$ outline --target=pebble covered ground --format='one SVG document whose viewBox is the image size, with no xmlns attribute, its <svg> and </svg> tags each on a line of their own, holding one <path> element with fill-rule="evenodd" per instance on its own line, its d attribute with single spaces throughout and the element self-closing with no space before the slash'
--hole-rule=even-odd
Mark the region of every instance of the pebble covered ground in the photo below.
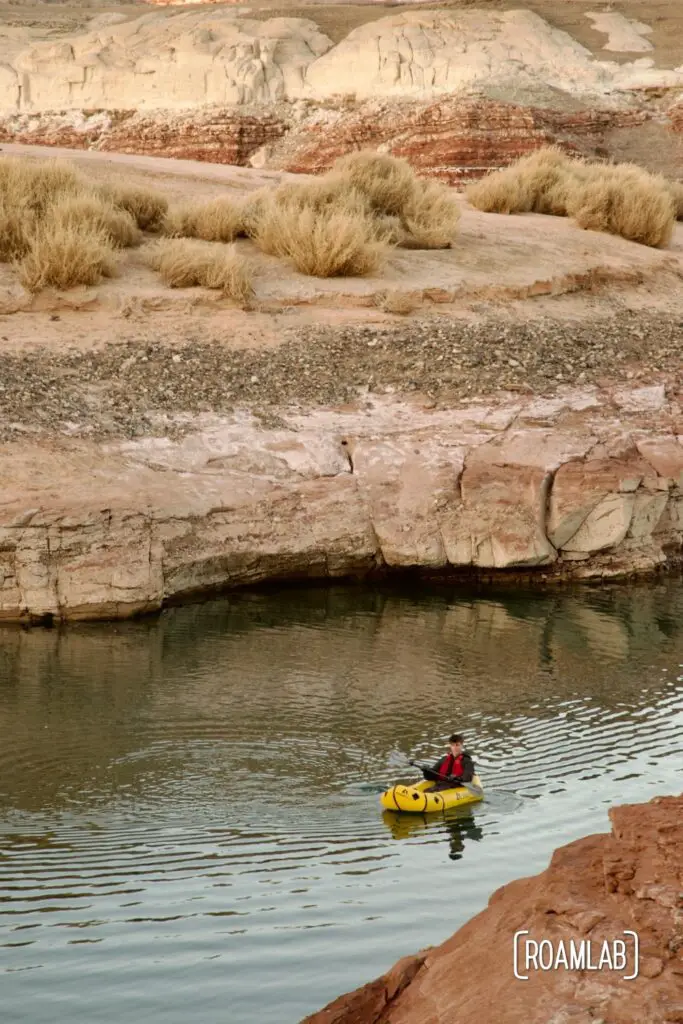
<svg viewBox="0 0 683 1024">
<path fill-rule="evenodd" d="M 46 355 L 44 350 L 21 355 L 0 354 L 0 441 L 61 434 L 99 438 L 132 438 L 160 432 L 158 413 L 228 412 L 244 407 L 261 414 L 265 425 L 277 420 L 276 409 L 349 403 L 365 393 L 423 394 L 439 405 L 450 405 L 508 390 L 550 396 L 562 385 L 655 381 L 665 375 L 670 387 L 683 388 L 683 318 L 669 315 L 621 312 L 588 324 L 542 319 L 526 324 L 500 318 L 482 323 L 470 323 L 437 317 L 413 319 L 393 325 L 295 328 L 285 331 L 283 343 L 275 348 L 229 350 L 209 337 L 189 337 L 181 347 L 140 339 L 85 352 Z"/>
</svg>

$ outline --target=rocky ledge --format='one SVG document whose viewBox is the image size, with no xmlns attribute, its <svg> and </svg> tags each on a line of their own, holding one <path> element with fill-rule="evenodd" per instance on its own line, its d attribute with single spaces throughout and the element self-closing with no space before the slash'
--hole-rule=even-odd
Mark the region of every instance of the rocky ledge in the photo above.
<svg viewBox="0 0 683 1024">
<path fill-rule="evenodd" d="M 610 810 L 611 833 L 587 837 L 556 850 L 546 872 L 508 884 L 492 895 L 487 908 L 442 945 L 402 959 L 387 974 L 306 1019 L 302 1024 L 461 1024 L 473 1021 L 538 1024 L 677 1024 L 683 1017 L 683 797 L 659 797 L 644 805 L 621 806 Z M 638 977 L 626 982 L 622 976 L 632 973 L 635 961 L 631 937 L 627 939 L 627 969 L 585 969 L 529 970 L 526 982 L 513 975 L 513 935 L 526 929 L 532 941 L 550 940 L 553 950 L 576 948 L 598 961 L 598 952 L 630 930 L 639 936 Z"/>
<path fill-rule="evenodd" d="M 552 398 L 503 394 L 484 405 L 479 399 L 442 409 L 423 397 L 373 396 L 346 405 L 257 417 L 245 414 L 158 415 L 157 434 L 166 422 L 168 435 L 109 441 L 46 434 L 0 448 L 0 619 L 15 621 L 118 617 L 154 610 L 179 597 L 273 579 L 353 577 L 394 570 L 414 570 L 435 575 L 489 576 L 494 573 L 543 580 L 611 577 L 678 564 L 683 550 L 683 392 L 654 385 L 566 388 Z"/>
</svg>

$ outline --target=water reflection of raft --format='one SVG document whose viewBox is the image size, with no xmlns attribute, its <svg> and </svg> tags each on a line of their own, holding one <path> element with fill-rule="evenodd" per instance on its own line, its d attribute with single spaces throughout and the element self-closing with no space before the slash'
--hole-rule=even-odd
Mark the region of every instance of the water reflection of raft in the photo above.
<svg viewBox="0 0 683 1024">
<path fill-rule="evenodd" d="M 480 779 L 475 775 L 469 785 L 471 788 L 460 786 L 432 793 L 434 782 L 424 781 L 413 785 L 399 784 L 391 787 L 380 795 L 380 802 L 386 810 L 415 813 L 425 813 L 436 812 L 481 801 L 484 795 Z"/>
</svg>

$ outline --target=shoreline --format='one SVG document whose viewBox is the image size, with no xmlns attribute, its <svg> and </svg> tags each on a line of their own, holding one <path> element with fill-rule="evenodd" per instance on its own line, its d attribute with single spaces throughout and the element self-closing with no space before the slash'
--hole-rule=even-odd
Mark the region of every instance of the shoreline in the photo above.
<svg viewBox="0 0 683 1024">
<path fill-rule="evenodd" d="M 341 406 L 279 411 L 273 420 L 245 413 L 187 415 L 175 434 L 167 416 L 163 433 L 116 441 L 70 437 L 30 438 L 0 445 L 0 474 L 6 482 L 0 514 L 0 621 L 41 621 L 125 618 L 162 609 L 168 603 L 261 583 L 379 577 L 399 572 L 478 584 L 626 578 L 680 565 L 683 552 L 683 451 L 679 397 L 660 386 L 568 389 L 554 399 L 506 395 L 495 403 L 443 408 L 423 397 L 375 396 Z"/>
<path fill-rule="evenodd" d="M 546 216 L 481 214 L 462 203 L 462 230 L 449 250 L 395 250 L 382 271 L 368 278 L 317 281 L 270 257 L 259 260 L 254 307 L 246 311 L 199 288 L 171 292 L 133 254 L 119 277 L 92 288 L 43 295 L 30 307 L 6 266 L 0 333 L 0 622 L 118 619 L 159 610 L 170 602 L 271 581 L 361 578 L 408 571 L 444 579 L 537 581 L 627 578 L 680 564 L 683 548 L 683 298 L 683 225 L 678 224 L 670 248 L 657 251 Z M 197 164 L 193 187 L 201 201 L 229 183 L 240 193 L 263 182 L 260 172 L 221 167 L 219 184 Z M 178 201 L 178 180 L 155 161 L 155 185 Z M 106 154 L 90 154 L 92 176 L 106 181 L 114 165 Z M 390 294 L 413 299 L 402 316 L 384 302 Z M 143 172 L 127 165 L 126 180 Z"/>
</svg>

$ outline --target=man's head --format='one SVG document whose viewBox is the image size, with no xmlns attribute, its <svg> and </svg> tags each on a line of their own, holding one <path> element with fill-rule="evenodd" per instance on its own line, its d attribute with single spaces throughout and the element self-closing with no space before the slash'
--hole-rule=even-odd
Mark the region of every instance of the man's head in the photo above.
<svg viewBox="0 0 683 1024">
<path fill-rule="evenodd" d="M 457 757 L 458 755 L 462 753 L 464 741 L 463 736 L 459 734 L 452 734 L 449 738 L 450 749 L 453 755 Z"/>
</svg>

